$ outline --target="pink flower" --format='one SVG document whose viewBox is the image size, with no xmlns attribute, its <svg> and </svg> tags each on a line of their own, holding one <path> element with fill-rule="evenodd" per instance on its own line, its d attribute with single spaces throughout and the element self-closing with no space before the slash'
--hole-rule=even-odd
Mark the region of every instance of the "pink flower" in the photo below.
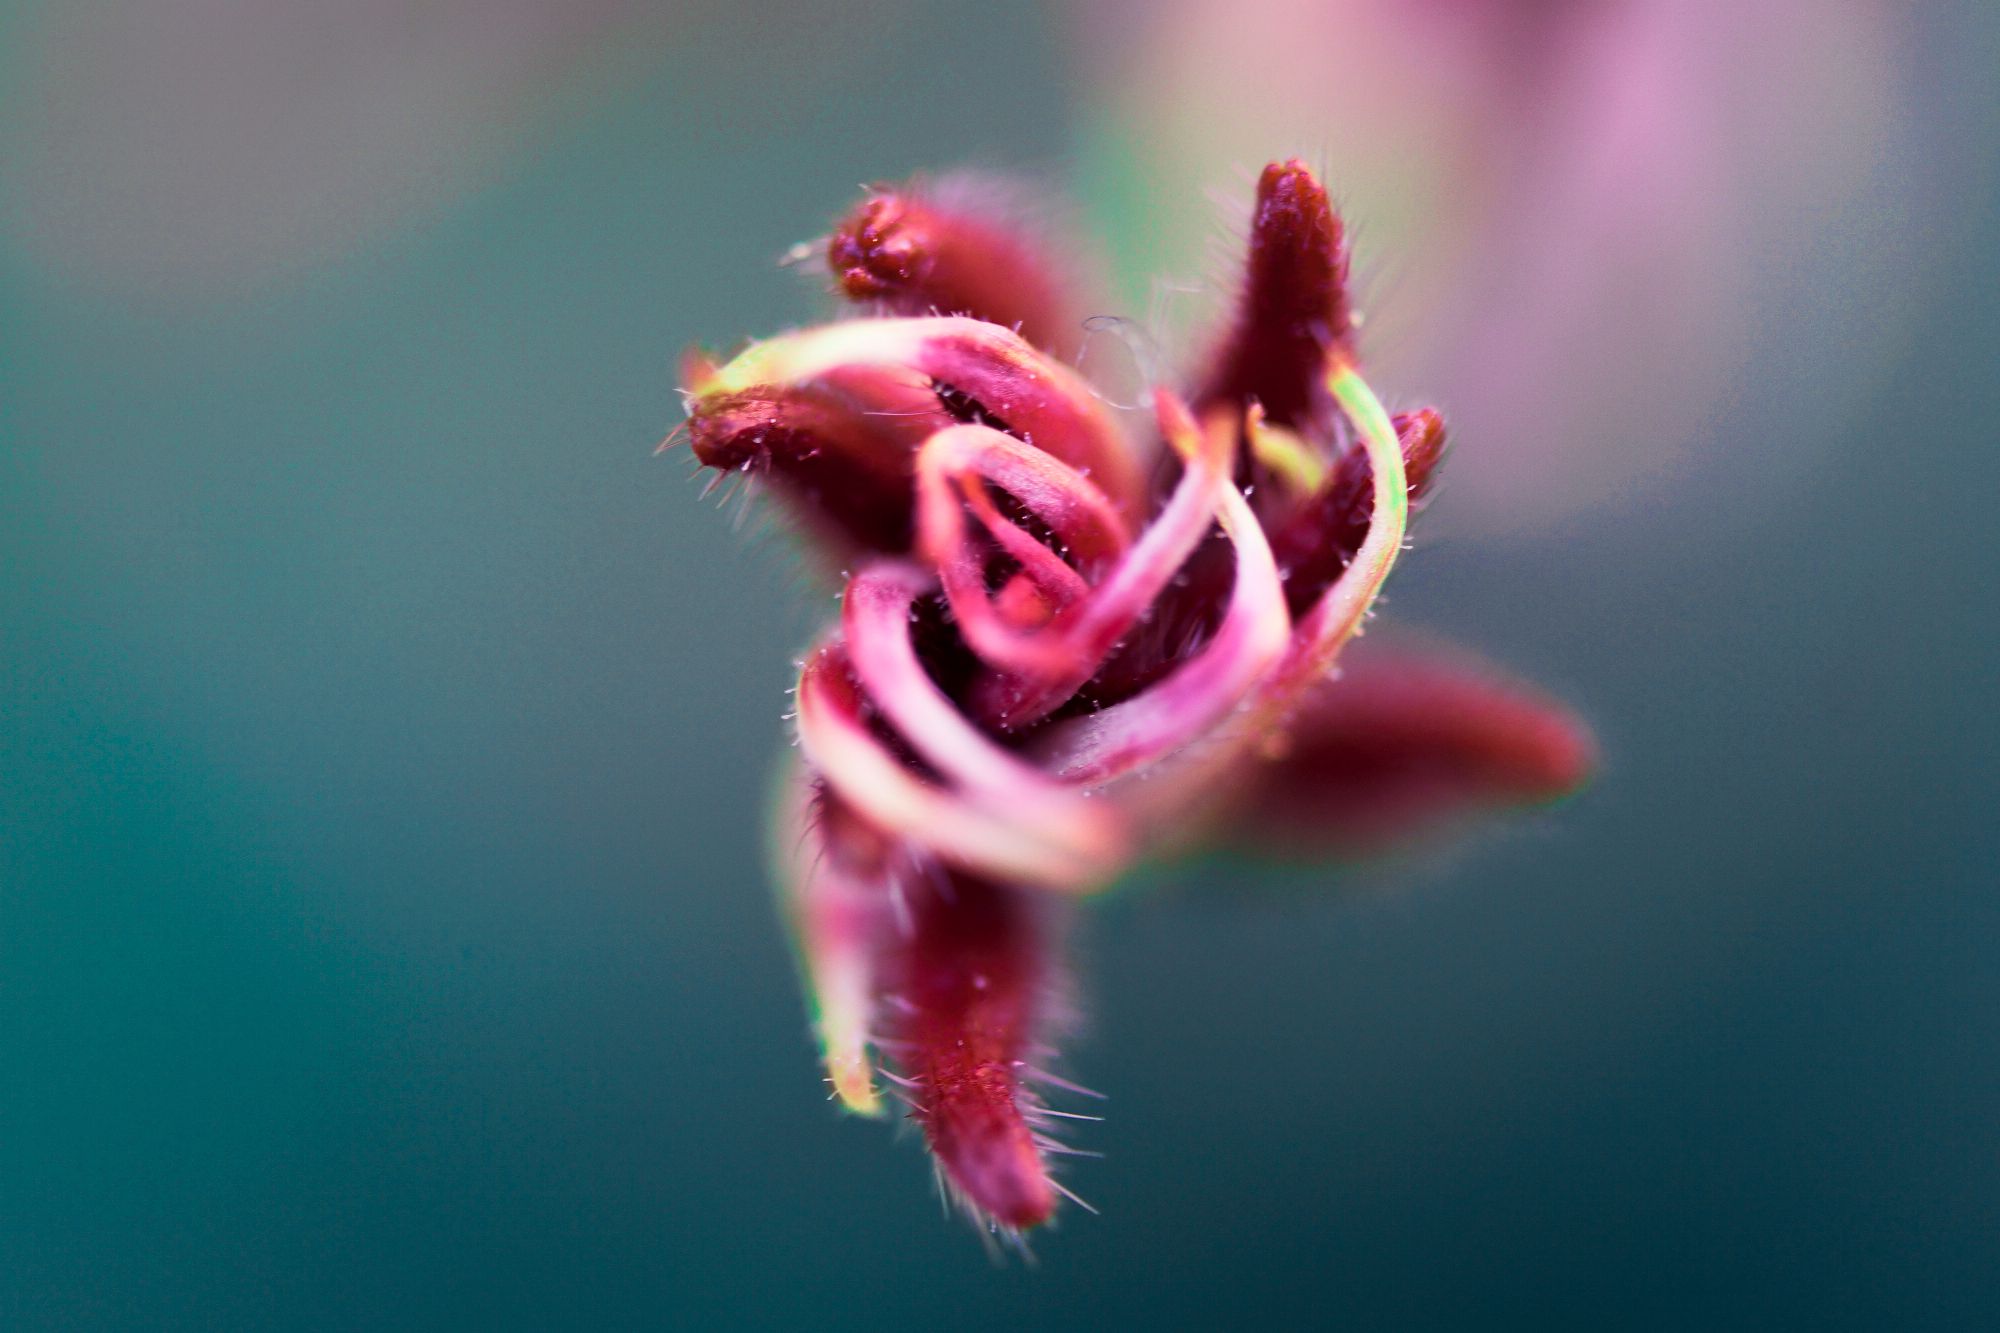
<svg viewBox="0 0 2000 1333">
<path fill-rule="evenodd" d="M 840 290 L 876 314 L 757 343 L 725 366 L 691 361 L 689 440 L 702 465 L 764 477 L 819 550 L 847 572 L 840 618 L 803 663 L 797 689 L 799 761 L 780 823 L 784 891 L 836 1096 L 852 1111 L 880 1111 L 878 1075 L 909 1103 L 949 1187 L 978 1216 L 1011 1233 L 1045 1222 L 1066 1190 L 1053 1179 L 1050 1090 L 1081 1091 L 1048 1071 L 1065 1004 L 1058 951 L 1065 908 L 1112 885 L 1135 863 L 1226 840 L 1302 853 L 1370 851 L 1471 810 L 1552 799 L 1577 787 L 1592 763 L 1587 732 L 1558 706 L 1478 670 L 1408 652 L 1380 653 L 1335 676 L 1405 542 L 1408 512 L 1436 476 L 1445 434 L 1436 412 L 1389 415 L 1359 372 L 1342 227 L 1314 175 L 1293 161 L 1267 167 L 1258 186 L 1246 278 L 1235 318 L 1182 392 L 1156 389 L 1146 428 L 1135 431 L 1050 349 L 1074 344 L 1064 287 L 1030 244 L 979 211 L 910 191 L 878 191 L 836 229 L 827 250 Z"/>
</svg>

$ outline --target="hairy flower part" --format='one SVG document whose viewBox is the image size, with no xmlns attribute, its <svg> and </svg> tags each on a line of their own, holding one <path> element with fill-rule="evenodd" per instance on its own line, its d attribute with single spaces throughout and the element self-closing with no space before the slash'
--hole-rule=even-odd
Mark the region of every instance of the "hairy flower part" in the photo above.
<svg viewBox="0 0 2000 1333">
<path fill-rule="evenodd" d="M 1230 333 L 1215 357 L 1211 379 L 1198 394 L 1196 402 L 1259 403 L 1269 423 L 1294 430 L 1321 428 L 1333 422 L 1321 372 L 1331 352 L 1351 356 L 1354 315 L 1347 289 L 1349 261 L 1343 227 L 1320 183 L 1297 161 L 1267 165 L 1259 182 L 1251 225 L 1244 298 Z"/>
<path fill-rule="evenodd" d="M 1438 825 L 1506 806 L 1530 806 L 1558 800 L 1581 786 L 1597 762 L 1594 743 L 1553 700 L 1460 650 L 1411 644 L 1392 634 L 1382 643 L 1372 636 L 1343 655 L 1340 673 L 1308 690 L 1283 737 L 1255 764 L 1245 765 L 1215 821 L 1216 836 L 1252 853 L 1299 859 L 1375 855 Z"/>
<path fill-rule="evenodd" d="M 841 295 L 882 314 L 906 316 L 969 314 L 1013 329 L 1031 343 L 1067 360 L 1081 343 L 1082 324 L 1063 283 L 1046 256 L 1021 229 L 1001 191 L 989 182 L 961 178 L 935 185 L 920 183 L 878 188 L 837 224 L 827 243 L 826 256 Z"/>
<path fill-rule="evenodd" d="M 1342 227 L 1317 179 L 1298 162 L 1278 162 L 1260 179 L 1240 308 L 1186 395 L 1162 384 L 1142 420 L 1122 420 L 1051 348 L 1075 345 L 1053 313 L 1065 307 L 1026 241 L 913 193 L 878 189 L 836 229 L 827 251 L 837 290 L 874 315 L 768 339 L 723 365 L 690 359 L 688 440 L 704 466 L 766 478 L 779 503 L 845 576 L 840 615 L 802 663 L 796 691 L 798 759 L 777 824 L 778 873 L 835 1096 L 853 1112 L 878 1114 L 893 1093 L 921 1126 L 947 1191 L 992 1228 L 1014 1236 L 1047 1220 L 1068 1191 L 1052 1176 L 1054 1093 L 1082 1091 L 1049 1072 L 1065 992 L 1057 949 L 1071 904 L 1112 886 L 1137 862 L 1220 841 L 1307 850 L 1372 851 L 1475 810 L 1551 800 L 1581 783 L 1591 763 L 1589 736 L 1569 713 L 1527 690 L 1417 656 L 1380 656 L 1345 678 L 1336 672 L 1404 545 L 1410 510 L 1436 476 L 1446 432 L 1434 410 L 1390 415 L 1358 370 Z"/>
<path fill-rule="evenodd" d="M 1001 884 L 953 873 L 911 903 L 910 948 L 897 951 L 886 994 L 896 1002 L 882 1020 L 883 1042 L 900 1048 L 916 1118 L 952 1184 L 969 1201 L 1004 1226 L 1027 1229 L 1047 1219 L 1055 1207 L 1056 1188 L 1042 1165 L 1043 1147 L 1023 1100 L 1022 1071 L 1041 1025 L 1045 959 L 1039 915 L 1044 905 Z"/>
</svg>

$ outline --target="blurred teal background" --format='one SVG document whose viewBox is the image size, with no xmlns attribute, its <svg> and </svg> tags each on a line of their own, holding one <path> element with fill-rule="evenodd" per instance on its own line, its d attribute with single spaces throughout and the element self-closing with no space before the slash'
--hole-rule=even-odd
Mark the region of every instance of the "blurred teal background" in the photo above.
<svg viewBox="0 0 2000 1333">
<path fill-rule="evenodd" d="M 653 447 L 678 419 L 677 354 L 816 316 L 815 282 L 772 266 L 870 181 L 958 163 L 1029 169 L 1072 189 L 1085 217 L 1143 227 L 1120 157 L 1087 39 L 1061 9 L 898 3 L 867 12 L 515 4 L 493 12 L 360 6 L 389 27 L 289 34 L 279 5 L 235 48 L 228 4 L 145 20 L 118 6 L 16 7 L 1 17 L 0 237 L 0 1327 L 26 1329 L 1461 1326 L 1974 1328 L 2000 1322 L 2000 809 L 1994 422 L 2000 419 L 1999 47 L 1987 7 L 1939 5 L 1894 30 L 1897 89 L 1925 152 L 1902 185 L 1928 200 L 1887 346 L 1828 320 L 1763 332 L 1758 360 L 1674 425 L 1708 450 L 1680 483 L 1625 482 L 1611 522 L 1576 513 L 1531 532 L 1453 535 L 1451 489 L 1393 592 L 1395 613 L 1460 635 L 1575 699 L 1603 731 L 1607 771 L 1585 799 L 1473 846 L 1317 894 L 1184 880 L 1093 915 L 1081 940 L 1090 1020 L 1070 1067 L 1113 1098 L 1074 1182 L 1105 1216 L 1066 1215 L 1033 1268 L 990 1265 L 961 1223 L 939 1218 L 918 1147 L 828 1108 L 761 870 L 760 805 L 793 658 L 820 614 L 778 544 L 735 531 Z M 1835 421 L 1758 408 L 1762 376 L 1850 384 Z M 133 92 L 148 70 L 200 74 L 214 60 L 219 102 Z M 1797 219 L 1801 253 L 1843 230 L 1838 210 Z M 1106 5 L 1091 23 L 1145 25 L 1148 11 Z"/>
</svg>

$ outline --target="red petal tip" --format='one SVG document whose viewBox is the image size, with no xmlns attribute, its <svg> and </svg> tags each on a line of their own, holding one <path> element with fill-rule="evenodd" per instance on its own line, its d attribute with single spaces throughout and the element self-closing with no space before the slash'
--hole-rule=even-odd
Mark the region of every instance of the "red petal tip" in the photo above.
<svg viewBox="0 0 2000 1333">
<path fill-rule="evenodd" d="M 1294 429 L 1323 428 L 1331 423 L 1323 384 L 1326 355 L 1350 342 L 1354 316 L 1347 292 L 1348 262 L 1344 230 L 1322 183 L 1297 159 L 1267 165 L 1259 181 L 1250 227 L 1248 260 L 1236 324 L 1218 359 L 1218 373 L 1202 395 L 1200 407 L 1217 401 L 1260 402 L 1272 423 Z"/>
<path fill-rule="evenodd" d="M 1031 1133 L 1022 1118 L 1017 1103 L 1018 1090 L 1012 1072 L 988 1065 L 965 1070 L 943 1082 L 944 1075 L 932 1074 L 929 1109 L 924 1119 L 932 1148 L 952 1184 L 974 1209 L 1006 1227 L 1024 1231 L 1046 1222 L 1055 1210 L 1056 1196 Z"/>
<path fill-rule="evenodd" d="M 1017 1231 L 1044 1223 L 1055 1209 L 1055 1193 L 1021 1104 L 1020 1063 L 1040 1023 L 1047 962 L 1034 904 L 1016 890 L 955 874 L 948 884 L 914 895 L 912 936 L 900 962 L 902 1011 L 896 1034 L 908 1045 L 907 1070 L 915 1083 L 916 1117 L 949 1184 L 971 1209 Z"/>
<path fill-rule="evenodd" d="M 1246 778 L 1230 834 L 1239 844 L 1287 853 L 1372 853 L 1469 815 L 1556 800 L 1582 787 L 1597 764 L 1597 744 L 1581 719 L 1557 702 L 1461 654 L 1415 652 L 1371 640 L 1344 662 L 1344 673 L 1316 689 L 1295 720 L 1285 744 Z"/>
<path fill-rule="evenodd" d="M 827 245 L 827 261 L 838 291 L 849 300 L 872 303 L 885 313 L 906 316 L 960 314 L 1019 330 L 1030 343 L 1066 357 L 1073 353 L 1080 330 L 1053 265 L 1039 247 L 990 198 L 982 208 L 977 187 L 959 181 L 956 190 L 942 186 L 937 194 L 914 186 L 880 190 L 859 204 L 835 227 Z"/>
<path fill-rule="evenodd" d="M 1403 452 L 1407 488 L 1412 501 L 1424 498 L 1437 466 L 1442 460 L 1447 437 L 1444 419 L 1436 409 L 1426 407 L 1410 413 L 1399 414 L 1392 420 Z"/>
</svg>

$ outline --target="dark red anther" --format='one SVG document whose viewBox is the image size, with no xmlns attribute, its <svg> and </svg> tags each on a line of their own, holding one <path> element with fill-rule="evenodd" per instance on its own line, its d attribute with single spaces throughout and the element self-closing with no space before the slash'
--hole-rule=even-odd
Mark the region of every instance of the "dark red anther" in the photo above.
<svg viewBox="0 0 2000 1333">
<path fill-rule="evenodd" d="M 1002 219 L 982 217 L 976 207 L 952 206 L 905 187 L 873 194 L 844 218 L 829 239 L 827 258 L 840 292 L 853 301 L 874 303 L 883 313 L 907 316 L 959 314 L 1018 329 L 1027 341 L 1066 360 L 1073 356 L 1082 328 L 1064 298 L 1046 259 Z"/>
<path fill-rule="evenodd" d="M 1348 262 L 1343 229 L 1322 184 L 1304 164 L 1295 159 L 1266 166 L 1259 181 L 1250 229 L 1248 262 L 1235 324 L 1215 359 L 1215 369 L 1197 399 L 1197 410 L 1219 403 L 1242 405 L 1261 403 L 1270 422 L 1321 440 L 1332 419 L 1332 407 L 1324 386 L 1328 350 L 1349 347 L 1354 317 L 1347 292 Z"/>
</svg>

